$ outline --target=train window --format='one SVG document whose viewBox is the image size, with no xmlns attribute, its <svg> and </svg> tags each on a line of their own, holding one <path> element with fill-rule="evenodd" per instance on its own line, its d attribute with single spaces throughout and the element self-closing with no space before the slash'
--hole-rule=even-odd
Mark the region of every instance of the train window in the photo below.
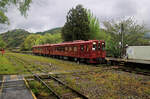
<svg viewBox="0 0 150 99">
<path fill-rule="evenodd" d="M 76 52 L 77 51 L 77 47 L 74 47 L 74 51 Z"/>
<path fill-rule="evenodd" d="M 96 42 L 93 42 L 93 46 L 92 50 L 95 51 L 97 47 L 96 46 Z"/>
<path fill-rule="evenodd" d="M 65 47 L 62 47 L 62 51 L 65 51 Z"/>
<path fill-rule="evenodd" d="M 102 49 L 104 52 L 105 48 L 105 43 L 103 41 L 102 45 Z"/>
<path fill-rule="evenodd" d="M 64 47 L 62 47 L 62 51 L 64 51 Z"/>
<path fill-rule="evenodd" d="M 72 47 L 69 47 L 69 51 L 72 51 Z"/>
<path fill-rule="evenodd" d="M 68 51 L 68 47 L 65 47 L 65 51 Z"/>
<path fill-rule="evenodd" d="M 84 45 L 82 45 L 80 47 L 82 52 L 83 50 L 84 52 Z"/>
<path fill-rule="evenodd" d="M 100 50 L 100 41 L 98 44 L 98 50 Z"/>
</svg>

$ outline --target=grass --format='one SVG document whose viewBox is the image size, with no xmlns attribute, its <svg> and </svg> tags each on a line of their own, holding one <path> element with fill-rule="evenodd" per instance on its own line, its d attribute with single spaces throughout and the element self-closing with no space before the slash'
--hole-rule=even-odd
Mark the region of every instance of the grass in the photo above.
<svg viewBox="0 0 150 99">
<path fill-rule="evenodd" d="M 74 88 L 79 91 L 81 91 L 86 94 L 91 98 L 89 99 L 128 99 L 130 98 L 135 99 L 135 98 L 142 99 L 150 99 L 150 77 L 137 76 L 129 75 L 125 73 L 120 73 L 122 74 L 115 73 L 111 71 L 106 71 L 108 72 L 98 73 L 93 73 L 85 75 L 75 75 L 77 76 L 71 75 L 67 75 L 59 78 L 63 80 L 67 83 Z"/>
<path fill-rule="evenodd" d="M 51 96 L 54 96 L 52 95 L 52 92 L 50 92 L 47 88 L 41 84 L 40 82 L 37 81 L 28 81 L 28 83 L 33 93 L 36 95 L 37 99 L 39 98 L 39 99 L 57 99 L 55 97 L 51 97 Z M 51 98 L 50 98 L 51 97 Z"/>
<path fill-rule="evenodd" d="M 78 72 L 83 71 L 83 72 L 87 71 L 101 71 L 101 68 L 100 67 L 96 67 L 88 65 L 81 64 L 79 65 L 74 62 L 70 62 L 62 60 L 61 60 L 50 58 L 38 56 L 29 55 L 14 53 L 16 54 L 12 53 L 9 53 L 9 55 L 14 55 L 20 58 L 33 65 L 39 68 L 46 70 L 48 72 L 57 72 L 55 73 L 60 72 L 64 73 L 67 72 L 75 72 L 80 71 Z"/>
<path fill-rule="evenodd" d="M 3 55 L 5 56 L 0 56 L 0 74 L 20 74 L 27 73 L 23 65 L 19 63 L 14 60 L 11 60 L 9 56 L 9 59 L 7 55 Z"/>
</svg>

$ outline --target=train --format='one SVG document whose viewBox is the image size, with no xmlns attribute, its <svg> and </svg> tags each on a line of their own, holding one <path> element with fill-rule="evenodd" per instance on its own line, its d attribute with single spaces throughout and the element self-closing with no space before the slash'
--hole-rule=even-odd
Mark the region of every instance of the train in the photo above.
<svg viewBox="0 0 150 99">
<path fill-rule="evenodd" d="M 105 60 L 106 55 L 105 46 L 105 41 L 103 40 L 90 40 L 86 41 L 82 40 L 77 40 L 70 42 L 66 42 L 55 44 L 48 44 L 33 46 L 32 49 L 32 53 L 36 55 L 46 56 L 51 57 L 63 59 L 76 61 L 77 62 L 96 63 L 103 63 Z"/>
</svg>

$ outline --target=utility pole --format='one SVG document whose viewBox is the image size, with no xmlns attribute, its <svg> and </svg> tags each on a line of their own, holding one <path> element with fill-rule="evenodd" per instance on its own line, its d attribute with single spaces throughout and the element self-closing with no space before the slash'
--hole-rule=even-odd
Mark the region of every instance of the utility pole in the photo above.
<svg viewBox="0 0 150 99">
<path fill-rule="evenodd" d="M 124 51 L 124 27 L 122 22 L 121 27 L 121 56 L 123 59 Z"/>
</svg>

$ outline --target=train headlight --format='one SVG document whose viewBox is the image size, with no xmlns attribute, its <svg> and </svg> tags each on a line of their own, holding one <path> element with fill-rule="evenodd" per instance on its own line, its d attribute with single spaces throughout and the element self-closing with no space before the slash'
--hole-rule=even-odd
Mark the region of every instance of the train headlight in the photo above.
<svg viewBox="0 0 150 99">
<path fill-rule="evenodd" d="M 97 42 L 93 42 L 93 45 L 97 44 L 95 43 Z"/>
</svg>

